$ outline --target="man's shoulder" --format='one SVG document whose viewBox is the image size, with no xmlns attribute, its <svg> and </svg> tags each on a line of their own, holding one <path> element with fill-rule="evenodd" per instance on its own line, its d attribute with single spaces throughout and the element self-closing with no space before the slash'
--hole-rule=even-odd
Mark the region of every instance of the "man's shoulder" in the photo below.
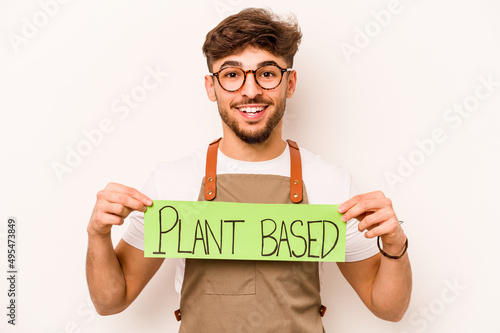
<svg viewBox="0 0 500 333">
<path fill-rule="evenodd" d="M 351 183 L 351 176 L 347 169 L 327 161 L 320 156 L 310 152 L 306 149 L 300 148 L 302 160 L 303 178 L 306 186 L 309 200 L 310 203 L 321 204 L 337 204 L 349 199 Z"/>
<path fill-rule="evenodd" d="M 316 173 L 322 174 L 327 173 L 332 176 L 341 177 L 351 177 L 348 171 L 345 167 L 329 162 L 319 155 L 313 153 L 305 148 L 300 147 L 301 156 L 303 168 L 309 171 Z"/>
<path fill-rule="evenodd" d="M 204 174 L 205 161 L 206 155 L 202 150 L 193 150 L 193 151 L 181 157 L 167 161 L 160 162 L 154 169 L 152 174 L 145 186 L 147 189 L 156 194 L 155 199 L 170 200 L 195 200 L 199 191 L 201 180 Z"/>
</svg>

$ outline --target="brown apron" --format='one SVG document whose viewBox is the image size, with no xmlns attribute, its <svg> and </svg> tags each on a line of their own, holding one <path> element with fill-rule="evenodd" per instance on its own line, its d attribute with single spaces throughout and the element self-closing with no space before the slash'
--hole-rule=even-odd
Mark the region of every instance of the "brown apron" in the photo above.
<svg viewBox="0 0 500 333">
<path fill-rule="evenodd" d="M 324 332 L 320 312 L 321 307 L 318 262 L 312 262 L 230 260 L 186 259 L 185 274 L 181 292 L 180 311 L 182 318 L 180 329 L 181 333 L 216 332 L 263 332 Z M 210 144 L 207 154 L 206 175 L 203 179 L 198 201 L 210 200 L 230 202 L 290 204 L 294 202 L 304 204 L 308 203 L 301 175 L 300 153 L 297 146 L 293 141 L 289 141 L 291 157 L 291 178 L 277 175 L 243 174 L 228 174 L 216 175 L 217 152 L 219 139 Z"/>
</svg>

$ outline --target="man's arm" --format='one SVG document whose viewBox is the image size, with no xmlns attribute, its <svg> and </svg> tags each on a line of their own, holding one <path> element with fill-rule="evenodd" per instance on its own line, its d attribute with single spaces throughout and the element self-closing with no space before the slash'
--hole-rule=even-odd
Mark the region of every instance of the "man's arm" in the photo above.
<svg viewBox="0 0 500 333">
<path fill-rule="evenodd" d="M 408 255 L 406 252 L 400 259 L 391 259 L 379 254 L 365 260 L 354 262 L 338 263 L 339 268 L 346 279 L 351 285 L 368 308 L 377 316 L 385 320 L 396 321 L 401 320 L 409 305 L 412 283 L 411 269 Z M 339 212 L 344 213 L 343 220 L 347 221 L 354 217 L 360 221 L 358 228 L 360 232 L 366 230 L 365 237 L 372 238 L 380 236 L 382 241 L 384 252 L 398 257 L 404 251 L 406 236 L 400 226 L 390 200 L 381 192 L 372 192 L 353 197 L 340 206 Z"/>
<path fill-rule="evenodd" d="M 91 298 L 98 313 L 102 315 L 114 314 L 122 311 L 132 303 L 162 264 L 163 259 L 153 258 L 144 258 L 143 251 L 137 249 L 121 240 L 115 250 L 111 240 L 111 229 L 113 225 L 121 225 L 126 217 L 134 210 L 143 211 L 152 203 L 149 198 L 135 189 L 118 184 L 109 183 L 104 190 L 98 192 L 96 204 L 87 228 L 89 241 L 88 246 L 86 269 L 87 279 Z"/>
</svg>

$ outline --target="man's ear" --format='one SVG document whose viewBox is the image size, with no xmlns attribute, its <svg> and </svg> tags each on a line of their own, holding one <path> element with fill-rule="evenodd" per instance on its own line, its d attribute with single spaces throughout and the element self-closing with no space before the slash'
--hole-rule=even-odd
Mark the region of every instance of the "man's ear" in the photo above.
<svg viewBox="0 0 500 333">
<path fill-rule="evenodd" d="M 214 102 L 216 101 L 216 97 L 214 84 L 214 80 L 212 76 L 210 75 L 206 75 L 205 78 L 205 86 L 207 94 L 208 97 L 210 101 Z"/>
<path fill-rule="evenodd" d="M 297 75 L 295 70 L 292 71 L 288 73 L 287 83 L 287 89 L 286 96 L 287 98 L 291 98 L 294 94 L 294 92 L 296 87 L 297 79 Z"/>
</svg>

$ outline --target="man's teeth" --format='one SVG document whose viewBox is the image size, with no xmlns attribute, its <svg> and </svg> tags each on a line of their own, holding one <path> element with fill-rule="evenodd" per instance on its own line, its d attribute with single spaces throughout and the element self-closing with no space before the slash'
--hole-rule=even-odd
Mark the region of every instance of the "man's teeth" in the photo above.
<svg viewBox="0 0 500 333">
<path fill-rule="evenodd" d="M 258 113 L 264 110 L 266 108 L 263 106 L 261 107 L 245 107 L 239 108 L 240 111 L 245 113 L 254 114 Z"/>
</svg>

